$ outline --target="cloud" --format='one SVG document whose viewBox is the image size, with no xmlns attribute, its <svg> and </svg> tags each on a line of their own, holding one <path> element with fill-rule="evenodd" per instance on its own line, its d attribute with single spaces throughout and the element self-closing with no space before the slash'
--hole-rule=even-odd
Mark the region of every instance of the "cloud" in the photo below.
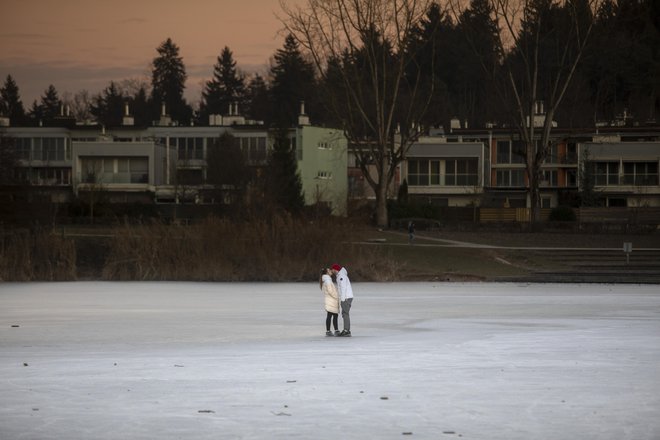
<svg viewBox="0 0 660 440">
<path fill-rule="evenodd" d="M 7 64 L 4 60 L 0 60 L 0 77 L 3 82 L 7 75 L 11 75 L 15 80 L 19 88 L 21 98 L 25 106 L 29 107 L 34 100 L 38 100 L 50 84 L 54 85 L 60 96 L 65 92 L 74 93 L 84 89 L 95 95 L 109 85 L 110 81 L 120 81 L 124 79 L 144 76 L 146 70 L 139 66 L 127 67 L 105 66 L 92 66 L 77 64 L 69 62 L 26 62 L 18 64 L 13 63 Z"/>
</svg>

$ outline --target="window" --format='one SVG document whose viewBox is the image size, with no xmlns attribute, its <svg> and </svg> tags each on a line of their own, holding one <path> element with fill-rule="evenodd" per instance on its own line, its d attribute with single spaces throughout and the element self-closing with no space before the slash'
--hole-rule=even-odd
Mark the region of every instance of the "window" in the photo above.
<svg viewBox="0 0 660 440">
<path fill-rule="evenodd" d="M 266 162 L 267 158 L 267 141 L 266 137 L 239 137 L 235 139 L 236 145 L 240 148 L 246 160 L 250 164 L 262 164 Z"/>
<path fill-rule="evenodd" d="M 511 163 L 510 146 L 510 141 L 498 141 L 497 144 L 497 160 L 496 158 L 498 164 L 507 164 Z"/>
<path fill-rule="evenodd" d="M 178 156 L 178 160 L 202 160 L 204 157 L 204 138 L 198 137 L 179 137 L 179 138 L 170 138 L 170 145 L 177 148 Z"/>
<path fill-rule="evenodd" d="M 576 170 L 567 170 L 566 173 L 566 186 L 571 187 L 577 187 L 577 175 Z"/>
<path fill-rule="evenodd" d="M 525 164 L 525 145 L 523 141 L 518 140 L 513 142 L 512 151 L 511 157 L 512 159 L 511 163 L 518 164 Z"/>
<path fill-rule="evenodd" d="M 596 162 L 594 165 L 594 175 L 595 185 L 599 186 L 618 185 L 619 183 L 619 162 Z"/>
<path fill-rule="evenodd" d="M 31 138 L 16 138 L 15 140 L 16 152 L 19 160 L 24 160 L 29 161 L 31 157 Z"/>
<path fill-rule="evenodd" d="M 558 144 L 554 142 L 550 144 L 550 147 L 548 151 L 548 154 L 544 162 L 545 163 L 555 164 L 560 162 L 559 158 L 558 149 Z"/>
<path fill-rule="evenodd" d="M 428 160 L 410 160 L 408 163 L 408 181 L 409 185 L 419 185 L 424 186 L 428 185 L 428 172 L 429 164 Z"/>
<path fill-rule="evenodd" d="M 26 173 L 25 175 L 21 176 L 24 181 L 29 178 L 30 183 L 34 185 L 69 185 L 71 182 L 71 168 L 33 168 L 30 173 Z"/>
<path fill-rule="evenodd" d="M 477 185 L 479 180 L 478 177 L 478 159 L 472 159 L 463 158 L 459 159 L 433 160 L 408 160 L 408 181 L 409 185 L 425 186 L 429 185 L 448 186 L 458 186 Z"/>
<path fill-rule="evenodd" d="M 441 181 L 441 162 L 439 161 L 431 161 L 430 164 L 430 184 L 433 185 L 440 185 L 445 183 Z"/>
<path fill-rule="evenodd" d="M 525 187 L 525 170 L 498 170 L 496 173 L 496 186 L 501 187 Z"/>
<path fill-rule="evenodd" d="M 328 179 L 332 179 L 332 172 L 328 171 L 318 171 L 317 176 L 318 179 L 322 179 L 326 180 Z"/>
<path fill-rule="evenodd" d="M 148 157 L 120 157 L 116 158 L 106 157 L 83 157 L 81 160 L 81 178 L 84 183 L 99 183 L 103 184 L 116 183 L 148 183 L 149 179 L 148 164 Z"/>
<path fill-rule="evenodd" d="M 653 186 L 658 185 L 658 162 L 627 162 L 623 164 L 623 184 L 627 185 L 644 186 Z"/>
<path fill-rule="evenodd" d="M 473 186 L 478 184 L 478 159 L 455 159 L 455 160 L 446 160 L 446 185 L 450 186 L 454 185 L 461 186 Z"/>
<path fill-rule="evenodd" d="M 558 176 L 558 174 L 557 170 L 543 170 L 541 176 L 541 183 L 543 186 L 547 186 L 556 187 L 558 184 L 557 180 Z"/>
</svg>

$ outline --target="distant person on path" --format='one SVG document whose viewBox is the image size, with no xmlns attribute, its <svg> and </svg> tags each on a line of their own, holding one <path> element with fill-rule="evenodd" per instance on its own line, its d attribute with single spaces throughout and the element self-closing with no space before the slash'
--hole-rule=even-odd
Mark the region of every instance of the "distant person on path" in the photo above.
<svg viewBox="0 0 660 440">
<path fill-rule="evenodd" d="M 343 337 L 351 337 L 350 324 L 350 315 L 349 315 L 353 299 L 353 293 L 350 281 L 348 277 L 346 269 L 338 264 L 334 264 L 331 266 L 332 274 L 336 276 L 337 286 L 339 293 L 341 308 L 342 312 L 343 330 L 338 336 Z"/>
<path fill-rule="evenodd" d="M 415 230 L 415 226 L 413 221 L 409 221 L 408 226 L 409 244 L 412 244 L 414 239 Z"/>
<path fill-rule="evenodd" d="M 326 320 L 326 336 L 339 336 L 340 333 L 338 329 L 339 297 L 337 290 L 331 276 L 332 272 L 329 268 L 323 268 L 320 273 L 320 287 L 324 295 L 324 299 L 325 309 L 327 313 Z M 331 329 L 331 321 L 334 328 L 334 335 Z"/>
</svg>

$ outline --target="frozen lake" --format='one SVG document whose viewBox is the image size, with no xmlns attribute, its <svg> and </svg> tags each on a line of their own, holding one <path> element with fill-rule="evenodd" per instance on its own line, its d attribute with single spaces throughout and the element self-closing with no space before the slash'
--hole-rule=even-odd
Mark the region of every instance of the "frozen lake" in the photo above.
<svg viewBox="0 0 660 440">
<path fill-rule="evenodd" d="M 355 299 L 351 310 L 353 338 L 326 338 L 322 295 L 316 283 L 113 283 L 79 282 L 75 283 L 0 283 L 0 439 L 19 439 L 503 439 L 656 440 L 660 438 L 660 289 L 658 285 L 493 284 L 487 283 L 354 283 Z"/>
</svg>

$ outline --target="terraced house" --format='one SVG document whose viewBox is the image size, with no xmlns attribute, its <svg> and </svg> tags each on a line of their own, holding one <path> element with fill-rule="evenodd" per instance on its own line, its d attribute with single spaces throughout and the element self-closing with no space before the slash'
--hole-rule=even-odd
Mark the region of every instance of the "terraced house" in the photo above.
<svg viewBox="0 0 660 440">
<path fill-rule="evenodd" d="M 10 127 L 6 117 L 0 123 L 0 135 L 10 140 L 18 160 L 13 183 L 3 191 L 5 197 L 28 197 L 56 203 L 70 202 L 74 197 L 100 193 L 110 203 L 211 204 L 226 202 L 218 199 L 217 185 L 212 185 L 210 177 L 215 171 L 209 161 L 209 152 L 222 135 L 229 134 L 242 153 L 249 172 L 257 173 L 266 165 L 275 135 L 261 124 L 244 118 L 236 113 L 228 116 L 212 115 L 209 126 L 182 126 L 173 124 L 165 113 L 152 127 L 136 127 L 127 110 L 123 125 L 109 128 L 98 125 L 78 125 L 75 120 L 62 116 L 46 126 L 32 127 Z M 310 125 L 306 117 L 302 114 L 298 126 L 288 130 L 287 136 L 296 153 L 298 169 L 302 181 L 306 204 L 320 203 L 337 215 L 345 215 L 347 195 L 347 152 L 346 141 L 340 131 Z M 18 184 L 30 186 L 30 191 L 21 193 L 15 189 Z"/>
<path fill-rule="evenodd" d="M 484 207 L 529 207 L 528 182 L 522 143 L 517 134 L 506 128 L 496 128 L 481 130 L 454 128 L 450 133 L 420 138 L 411 148 L 402 169 L 401 178 L 407 181 L 409 197 L 423 202 L 444 206 L 466 206 L 474 204 Z M 542 166 L 542 180 L 540 184 L 542 208 L 578 204 L 585 182 L 593 178 L 593 191 L 600 206 L 615 207 L 660 207 L 660 188 L 658 174 L 660 162 L 660 126 L 641 127 L 602 127 L 597 130 L 554 130 L 550 152 Z"/>
</svg>

